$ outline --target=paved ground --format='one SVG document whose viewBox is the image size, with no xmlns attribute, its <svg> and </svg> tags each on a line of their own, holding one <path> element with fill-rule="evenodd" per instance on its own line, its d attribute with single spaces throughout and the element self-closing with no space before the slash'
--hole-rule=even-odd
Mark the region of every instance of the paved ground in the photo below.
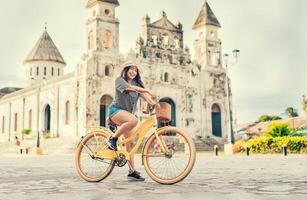
<svg viewBox="0 0 307 200">
<path fill-rule="evenodd" d="M 127 199 L 131 200 L 140 199 L 162 200 L 166 199 L 183 200 L 209 200 L 213 199 L 232 200 L 260 200 L 264 199 L 273 200 L 294 200 L 307 199 L 307 155 L 290 155 L 286 157 L 279 155 L 253 155 L 249 157 L 242 156 L 220 156 L 216 157 L 211 154 L 198 154 L 196 164 L 191 174 L 182 182 L 172 186 L 160 185 L 150 179 L 145 173 L 144 169 L 140 167 L 141 173 L 147 178 L 145 182 L 129 182 L 126 178 L 127 167 L 121 168 L 116 168 L 110 176 L 105 180 L 99 183 L 89 183 L 82 180 L 77 174 L 74 165 L 74 155 L 48 156 L 0 156 L 0 199 L 4 200 L 8 199 L 12 200 L 24 199 L 28 200 L 43 199 L 72 199 L 76 200 L 83 199 L 89 200 L 110 199 Z"/>
</svg>

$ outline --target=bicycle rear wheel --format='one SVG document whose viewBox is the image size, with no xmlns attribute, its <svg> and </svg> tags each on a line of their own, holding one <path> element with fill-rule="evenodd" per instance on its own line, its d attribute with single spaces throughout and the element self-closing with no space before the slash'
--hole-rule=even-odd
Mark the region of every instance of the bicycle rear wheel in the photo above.
<svg viewBox="0 0 307 200">
<path fill-rule="evenodd" d="M 196 155 L 195 146 L 193 142 L 188 135 L 181 130 L 175 127 L 169 127 L 161 130 L 157 133 L 164 146 L 168 148 L 170 154 L 166 155 L 163 151 L 160 143 L 155 134 L 152 134 L 148 139 L 145 144 L 142 157 L 144 166 L 146 171 L 151 178 L 155 181 L 162 184 L 174 184 L 181 181 L 188 176 L 194 166 L 195 160 Z"/>
<path fill-rule="evenodd" d="M 90 133 L 82 140 L 77 149 L 76 153 L 75 162 L 78 173 L 83 179 L 89 182 L 98 182 L 106 178 L 112 171 L 115 165 L 115 161 L 111 160 L 104 159 L 97 156 L 97 152 L 104 150 L 108 148 L 106 141 L 107 141 L 107 135 L 102 132 L 97 132 L 93 133 Z"/>
</svg>

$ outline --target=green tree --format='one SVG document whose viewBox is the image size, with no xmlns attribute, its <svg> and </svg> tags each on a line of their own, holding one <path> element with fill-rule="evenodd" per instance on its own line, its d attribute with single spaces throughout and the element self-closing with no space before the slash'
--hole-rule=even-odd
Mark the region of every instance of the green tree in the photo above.
<svg viewBox="0 0 307 200">
<path fill-rule="evenodd" d="M 270 121 L 271 119 L 269 115 L 261 115 L 258 119 L 257 123 L 258 122 L 261 122 Z"/>
<path fill-rule="evenodd" d="M 281 117 L 277 116 L 263 115 L 261 115 L 258 119 L 257 123 L 258 122 L 264 122 L 268 121 L 277 120 L 281 119 Z"/>
<path fill-rule="evenodd" d="M 281 117 L 277 116 L 271 116 L 271 120 L 278 120 L 283 119 Z"/>
<path fill-rule="evenodd" d="M 289 116 L 287 117 L 297 117 L 298 115 L 298 114 L 297 110 L 292 107 L 288 107 L 285 111 L 287 112 L 285 113 Z"/>
</svg>

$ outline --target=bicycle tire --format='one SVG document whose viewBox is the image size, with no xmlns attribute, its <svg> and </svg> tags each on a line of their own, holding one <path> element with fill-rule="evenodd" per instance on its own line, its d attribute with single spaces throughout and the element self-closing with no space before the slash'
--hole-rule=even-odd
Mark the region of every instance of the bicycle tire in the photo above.
<svg viewBox="0 0 307 200">
<path fill-rule="evenodd" d="M 102 132 L 91 132 L 93 133 L 89 133 L 86 137 L 85 136 L 79 145 L 76 151 L 75 159 L 75 163 L 77 171 L 80 176 L 80 177 L 89 182 L 98 182 L 108 177 L 113 170 L 115 165 L 115 161 L 108 161 L 110 162 L 105 170 L 102 170 L 100 174 L 96 176 L 91 176 L 87 174 L 84 170 L 82 166 L 81 159 L 82 153 L 85 148 L 85 144 L 86 146 L 88 142 L 95 137 L 96 143 L 96 148 L 100 147 L 97 144 L 97 138 L 99 137 L 104 140 L 107 140 L 108 136 L 108 135 Z M 91 158 L 94 163 L 94 161 L 98 162 L 102 162 L 103 158 Z"/>
<path fill-rule="evenodd" d="M 184 155 L 188 149 L 189 156 L 186 165 L 183 170 L 178 172 L 179 173 L 175 177 L 167 178 L 162 176 L 159 171 L 154 169 L 151 163 L 150 159 L 156 156 L 151 152 L 156 150 L 154 148 L 158 142 L 155 134 L 152 134 L 147 140 L 144 146 L 142 156 L 142 160 L 146 171 L 149 176 L 155 181 L 161 184 L 166 184 L 168 185 L 177 183 L 183 180 L 189 175 L 192 170 L 195 163 L 196 157 L 196 152 L 194 143 L 190 137 L 186 133 L 179 129 L 175 127 L 170 126 L 165 128 L 158 131 L 158 136 L 161 137 L 160 139 L 164 140 L 163 137 L 166 136 L 170 138 L 171 136 L 167 136 L 168 133 L 172 133 L 172 135 L 178 135 L 182 137 L 181 139 L 183 142 L 185 148 Z M 166 165 L 172 167 L 177 168 L 176 163 Z M 168 162 L 167 159 L 172 159 L 165 156 L 166 163 Z M 163 156 L 160 152 L 159 156 L 163 158 Z M 182 159 L 183 155 L 178 159 Z M 170 148 L 168 144 L 167 143 L 167 147 Z M 173 145 L 173 147 L 175 152 L 175 148 Z M 177 145 L 181 146 L 179 143 Z M 175 172 L 170 172 L 173 173 Z"/>
</svg>

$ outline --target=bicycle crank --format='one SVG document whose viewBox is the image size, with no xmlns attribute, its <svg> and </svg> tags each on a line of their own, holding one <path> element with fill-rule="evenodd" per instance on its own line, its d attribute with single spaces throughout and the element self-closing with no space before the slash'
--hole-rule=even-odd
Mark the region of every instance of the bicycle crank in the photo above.
<svg viewBox="0 0 307 200">
<path fill-rule="evenodd" d="M 118 167 L 122 167 L 126 165 L 127 161 L 124 154 L 122 153 L 118 154 L 118 155 L 115 161 L 116 161 L 116 164 Z"/>
</svg>

